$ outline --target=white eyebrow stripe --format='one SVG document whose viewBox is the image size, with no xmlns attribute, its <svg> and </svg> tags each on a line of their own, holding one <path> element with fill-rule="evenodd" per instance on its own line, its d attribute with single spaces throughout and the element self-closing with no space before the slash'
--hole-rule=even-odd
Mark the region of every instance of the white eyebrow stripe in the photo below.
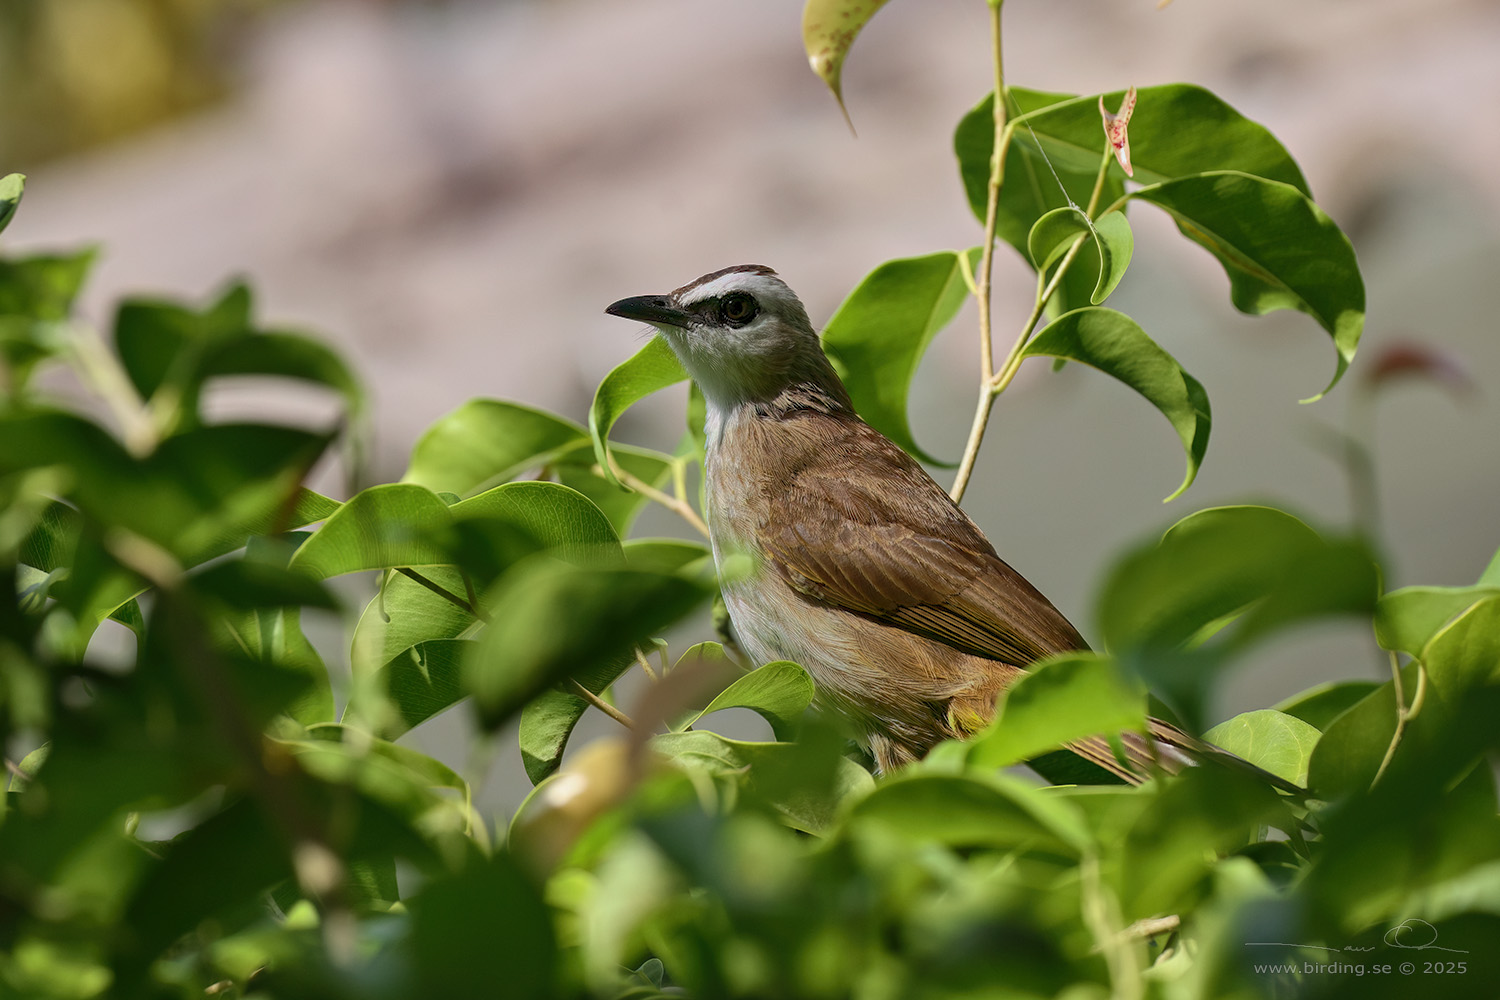
<svg viewBox="0 0 1500 1000">
<path fill-rule="evenodd" d="M 775 295 L 776 290 L 775 286 L 781 284 L 779 280 L 765 275 L 749 272 L 734 272 L 685 291 L 680 300 L 680 305 L 689 306 L 710 299 L 722 296 L 734 291 L 759 292 L 766 295 Z"/>
</svg>

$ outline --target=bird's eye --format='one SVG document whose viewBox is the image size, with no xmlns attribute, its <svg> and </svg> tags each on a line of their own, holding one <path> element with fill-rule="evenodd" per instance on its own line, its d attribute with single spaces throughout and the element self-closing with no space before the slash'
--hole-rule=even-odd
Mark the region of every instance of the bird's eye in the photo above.
<svg viewBox="0 0 1500 1000">
<path fill-rule="evenodd" d="M 731 293 L 723 298 L 720 305 L 720 313 L 724 321 L 732 325 L 739 326 L 749 322 L 758 313 L 758 307 L 754 298 L 744 293 Z"/>
</svg>

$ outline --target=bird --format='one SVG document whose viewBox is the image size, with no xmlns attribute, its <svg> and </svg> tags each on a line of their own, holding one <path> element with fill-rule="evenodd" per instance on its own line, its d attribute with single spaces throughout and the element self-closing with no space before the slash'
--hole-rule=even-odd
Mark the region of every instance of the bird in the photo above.
<svg viewBox="0 0 1500 1000">
<path fill-rule="evenodd" d="M 818 706 L 836 714 L 885 774 L 917 761 L 942 740 L 972 736 L 993 720 L 999 696 L 1034 663 L 1051 655 L 1089 649 L 1081 634 L 1056 607 L 1000 556 L 979 527 L 912 456 L 860 418 L 843 383 L 825 353 L 800 299 L 774 269 L 747 263 L 707 273 L 669 293 L 623 298 L 607 306 L 606 314 L 647 323 L 659 332 L 705 397 L 705 516 L 716 566 L 747 555 L 751 573 L 720 573 L 723 596 L 737 644 L 757 663 L 790 659 L 814 679 Z M 1209 747 L 1154 717 L 1145 736 L 1127 732 L 1113 745 L 1103 734 L 1069 744 L 1067 749 L 1031 763 L 1045 778 L 1056 781 L 1099 779 L 1139 783 L 1160 769 L 1175 773 Z"/>
</svg>

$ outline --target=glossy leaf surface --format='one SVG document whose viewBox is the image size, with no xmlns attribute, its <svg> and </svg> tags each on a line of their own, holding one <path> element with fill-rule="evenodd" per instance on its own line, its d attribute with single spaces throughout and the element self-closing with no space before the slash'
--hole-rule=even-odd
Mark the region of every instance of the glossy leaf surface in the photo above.
<svg viewBox="0 0 1500 1000">
<path fill-rule="evenodd" d="M 1081 362 L 1115 377 L 1139 393 L 1166 416 L 1181 440 L 1187 456 L 1187 473 L 1181 485 L 1167 499 L 1178 497 L 1193 481 L 1206 451 L 1211 422 L 1209 400 L 1201 384 L 1187 373 L 1128 316 L 1110 309 L 1087 308 L 1064 314 L 1036 335 L 1024 350 L 1022 357 L 1044 356 Z"/>
<path fill-rule="evenodd" d="M 822 334 L 823 345 L 848 390 L 858 412 L 865 421 L 922 461 L 941 464 L 917 446 L 908 423 L 907 404 L 912 379 L 934 335 L 951 321 L 968 294 L 964 269 L 972 266 L 972 258 L 950 250 L 925 256 L 888 261 L 871 272 L 839 307 Z"/>
</svg>

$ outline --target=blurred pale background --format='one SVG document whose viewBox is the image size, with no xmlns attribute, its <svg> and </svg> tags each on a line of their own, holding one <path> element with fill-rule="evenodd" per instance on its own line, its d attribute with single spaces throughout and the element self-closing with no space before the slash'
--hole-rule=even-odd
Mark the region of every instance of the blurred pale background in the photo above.
<svg viewBox="0 0 1500 1000">
<path fill-rule="evenodd" d="M 800 51 L 800 0 L 574 0 L 483 2 L 49 0 L 0 13 L 1 169 L 29 174 L 25 208 L 5 237 L 11 251 L 101 241 L 105 251 L 85 300 L 100 322 L 123 292 L 154 292 L 201 301 L 234 275 L 252 280 L 264 320 L 321 331 L 348 353 L 375 393 L 378 477 L 397 478 L 420 430 L 470 395 L 511 398 L 583 419 L 595 383 L 640 344 L 639 332 L 601 312 L 615 297 L 665 290 L 727 263 L 761 262 L 779 269 L 821 324 L 860 278 L 882 260 L 977 242 L 950 151 L 953 125 L 989 86 L 984 0 L 896 0 L 870 23 L 845 68 L 845 91 L 859 135 L 854 139 Z M 1223 272 L 1158 214 L 1135 210 L 1136 259 L 1112 304 L 1132 314 L 1208 388 L 1216 423 L 1198 484 L 1167 508 L 1159 502 L 1181 479 L 1181 450 L 1162 418 L 1122 386 L 1078 367 L 1027 370 L 998 406 L 966 506 L 1008 558 L 1090 634 L 1092 590 L 1119 550 L 1204 505 L 1268 499 L 1332 528 L 1348 525 L 1350 504 L 1343 472 L 1316 444 L 1318 426 L 1344 428 L 1354 382 L 1383 343 L 1413 339 L 1456 355 L 1481 387 L 1462 399 L 1414 382 L 1383 395 L 1376 423 L 1378 478 L 1389 585 L 1470 583 L 1500 543 L 1500 340 L 1491 300 L 1500 283 L 1500 129 L 1500 6 L 1488 0 L 1183 0 L 1158 11 L 1150 0 L 1010 0 L 1005 9 L 1007 76 L 1020 85 L 1081 93 L 1182 80 L 1202 84 L 1277 134 L 1301 163 L 1317 198 L 1356 242 L 1367 283 L 1369 314 L 1361 360 L 1331 398 L 1300 407 L 1334 369 L 1330 339 L 1304 316 L 1242 317 L 1230 307 Z M 1259 649 L 1224 689 L 1218 716 L 1267 705 L 1318 680 L 1384 669 L 1363 629 L 1330 623 Z M 929 452 L 956 458 L 972 411 L 978 357 L 971 309 L 937 340 L 914 389 L 914 427 Z M 666 447 L 679 436 L 682 394 L 647 402 L 621 424 L 620 437 Z M 1031 280 L 1003 246 L 997 276 L 1001 338 L 1009 338 L 1030 305 Z M 512 807 L 526 787 L 512 746 L 502 738 L 482 800 Z M 462 765 L 462 709 L 408 737 Z M 252 391 L 219 402 L 227 411 L 293 405 Z M 648 514 L 644 533 L 682 533 L 669 515 Z M 330 627 L 315 639 L 333 662 L 345 640 Z M 684 631 L 674 646 L 710 636 L 701 625 Z M 579 740 L 613 724 L 592 718 Z"/>
</svg>

